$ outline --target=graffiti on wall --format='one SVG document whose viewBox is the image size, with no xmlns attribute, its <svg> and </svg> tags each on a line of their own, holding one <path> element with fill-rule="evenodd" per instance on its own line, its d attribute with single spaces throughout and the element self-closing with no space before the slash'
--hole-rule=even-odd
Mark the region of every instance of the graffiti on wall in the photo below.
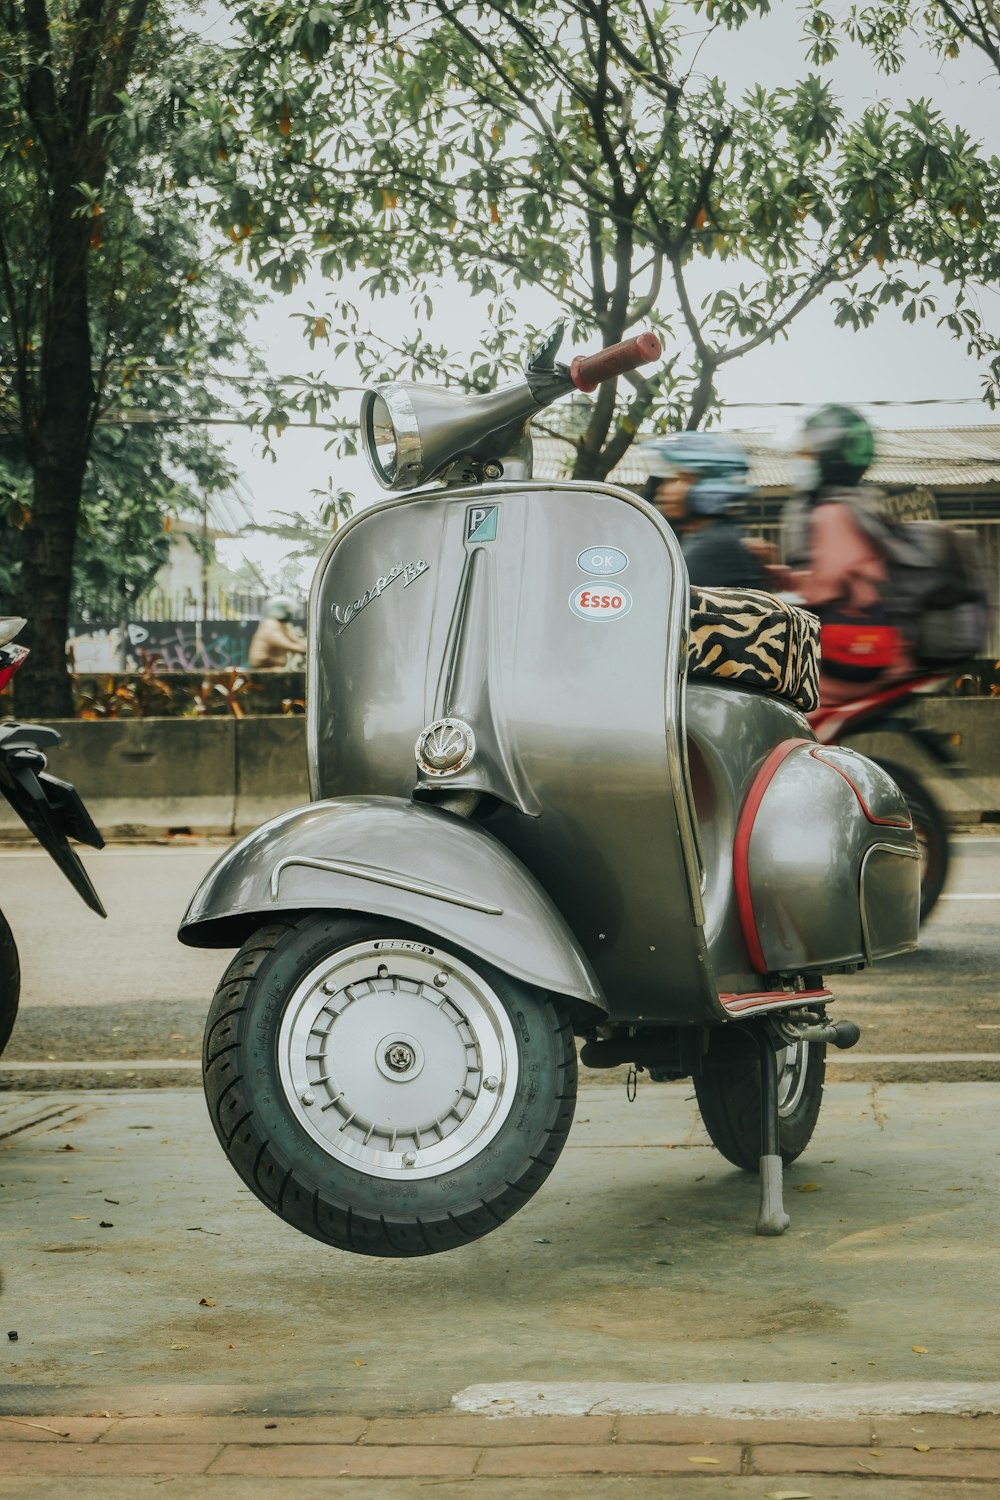
<svg viewBox="0 0 1000 1500">
<path fill-rule="evenodd" d="M 135 622 L 125 627 L 124 670 L 137 670 L 143 662 L 138 652 L 161 658 L 158 669 L 165 671 L 218 671 L 229 667 L 246 668 L 248 660 L 249 645 L 258 623 L 256 619 L 195 621 L 182 620 Z M 101 628 L 83 627 L 70 632 L 69 651 L 72 669 L 79 673 L 122 671 L 122 631 L 119 627 Z M 301 631 L 305 621 L 295 621 Z"/>
</svg>

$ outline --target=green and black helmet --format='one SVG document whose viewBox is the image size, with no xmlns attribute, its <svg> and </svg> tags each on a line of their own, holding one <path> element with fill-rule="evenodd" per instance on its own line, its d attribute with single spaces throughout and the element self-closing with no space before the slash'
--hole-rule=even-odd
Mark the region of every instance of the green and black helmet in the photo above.
<svg viewBox="0 0 1000 1500">
<path fill-rule="evenodd" d="M 806 419 L 800 432 L 797 446 L 800 451 L 814 456 L 819 467 L 822 485 L 857 485 L 875 457 L 875 443 L 873 430 L 863 416 L 853 408 L 843 405 L 832 404 L 821 407 Z"/>
</svg>

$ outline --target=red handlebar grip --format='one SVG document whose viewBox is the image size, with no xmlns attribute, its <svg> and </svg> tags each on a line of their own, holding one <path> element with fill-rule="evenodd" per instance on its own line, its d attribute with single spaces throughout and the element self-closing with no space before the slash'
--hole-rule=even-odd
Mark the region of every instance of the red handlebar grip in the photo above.
<svg viewBox="0 0 1000 1500">
<path fill-rule="evenodd" d="M 575 357 L 570 364 L 570 377 L 574 385 L 580 390 L 587 393 L 594 391 L 600 383 L 659 357 L 662 351 L 660 339 L 654 332 L 648 331 L 630 339 L 606 348 L 593 355 Z"/>
</svg>

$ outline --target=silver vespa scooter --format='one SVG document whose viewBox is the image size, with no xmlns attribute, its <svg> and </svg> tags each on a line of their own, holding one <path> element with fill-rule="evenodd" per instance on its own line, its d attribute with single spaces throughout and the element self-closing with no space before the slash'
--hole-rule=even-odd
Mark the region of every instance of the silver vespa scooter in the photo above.
<svg viewBox="0 0 1000 1500">
<path fill-rule="evenodd" d="M 588 1066 L 633 1065 L 659 1081 L 692 1077 L 705 1127 L 724 1157 L 762 1177 L 758 1233 L 783 1233 L 782 1168 L 809 1144 L 821 1103 L 826 1044 L 853 1045 L 859 1028 L 829 1019 L 823 977 L 917 946 L 920 861 L 906 802 L 889 776 L 856 752 L 818 746 L 804 717 L 817 671 L 813 619 L 763 595 L 692 594 L 677 541 L 656 512 L 628 490 L 605 484 L 531 481 L 530 421 L 546 404 L 657 357 L 659 340 L 648 334 L 567 366 L 555 362 L 561 328 L 529 360 L 523 381 L 476 397 L 394 382 L 365 393 L 362 438 L 377 480 L 396 495 L 364 511 L 336 534 L 318 567 L 310 598 L 308 748 L 312 801 L 271 821 L 232 847 L 202 882 L 182 922 L 180 940 L 196 947 L 242 947 L 222 978 L 207 1021 L 203 1075 L 214 1128 L 237 1173 L 268 1207 L 298 1229 L 340 1249 L 383 1256 L 422 1255 L 454 1248 L 498 1228 L 543 1184 L 567 1137 L 574 1109 L 578 1037 Z"/>
</svg>

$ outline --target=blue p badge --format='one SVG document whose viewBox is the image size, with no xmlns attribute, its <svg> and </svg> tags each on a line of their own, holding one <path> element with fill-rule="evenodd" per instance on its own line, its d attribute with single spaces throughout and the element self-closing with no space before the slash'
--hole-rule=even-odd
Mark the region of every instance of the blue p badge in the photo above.
<svg viewBox="0 0 1000 1500">
<path fill-rule="evenodd" d="M 486 505 L 469 506 L 466 516 L 466 543 L 482 543 L 495 541 L 497 537 L 499 504 Z"/>
</svg>

